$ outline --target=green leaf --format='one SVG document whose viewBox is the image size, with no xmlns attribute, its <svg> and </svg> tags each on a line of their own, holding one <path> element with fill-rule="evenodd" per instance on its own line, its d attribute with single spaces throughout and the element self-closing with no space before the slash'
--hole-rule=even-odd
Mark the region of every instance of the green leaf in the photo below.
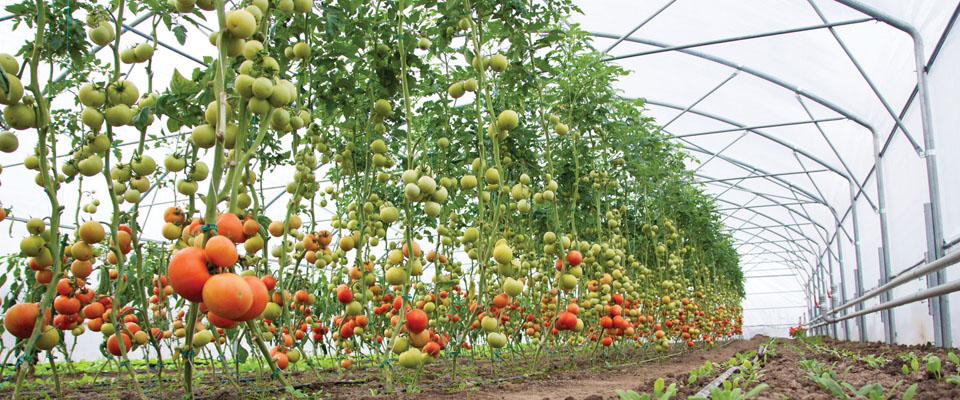
<svg viewBox="0 0 960 400">
<path fill-rule="evenodd" d="M 907 388 L 902 398 L 902 400 L 912 400 L 915 395 L 918 385 L 919 384 L 915 383 L 913 384 Z"/>
<path fill-rule="evenodd" d="M 941 361 L 938 357 L 934 355 L 930 355 L 927 359 L 926 366 L 927 371 L 936 375 L 939 377 L 941 368 Z"/>
<path fill-rule="evenodd" d="M 659 395 L 663 391 L 665 384 L 665 382 L 663 378 L 658 378 L 655 382 L 654 388 L 654 392 Z"/>
<path fill-rule="evenodd" d="M 6 76 L 6 71 L 2 68 L 4 67 L 0 66 L 0 91 L 4 92 L 5 94 L 9 89 L 9 83 Z"/>
<path fill-rule="evenodd" d="M 636 392 L 632 390 L 616 390 L 615 392 L 617 393 L 621 400 L 649 400 L 649 395 L 645 394 L 641 395 Z"/>
<path fill-rule="evenodd" d="M 175 69 L 171 78 L 169 89 L 171 93 L 178 94 L 186 94 L 190 95 L 194 94 L 198 91 L 198 87 L 196 83 L 182 76 L 177 69 Z"/>
<path fill-rule="evenodd" d="M 748 392 L 743 396 L 744 399 L 749 398 L 758 394 L 769 386 L 769 385 L 763 383 L 756 386 Z"/>
<path fill-rule="evenodd" d="M 249 352 L 242 346 L 239 346 L 236 356 L 238 361 L 241 363 L 245 362 L 249 356 Z"/>
<path fill-rule="evenodd" d="M 144 130 L 149 122 L 153 114 L 153 108 L 148 106 L 148 107 L 139 108 L 139 112 L 132 118 L 133 125 L 139 129 L 137 130 Z"/>
<path fill-rule="evenodd" d="M 180 45 L 184 45 L 186 40 L 187 31 L 185 27 L 181 25 L 178 25 L 172 29 L 173 32 L 176 38 L 176 39 Z"/>
</svg>

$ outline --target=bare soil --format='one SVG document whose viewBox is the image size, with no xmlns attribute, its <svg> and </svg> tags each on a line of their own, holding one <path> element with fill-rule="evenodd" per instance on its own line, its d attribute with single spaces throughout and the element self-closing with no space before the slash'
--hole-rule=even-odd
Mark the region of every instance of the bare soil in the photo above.
<svg viewBox="0 0 960 400">
<path fill-rule="evenodd" d="M 487 359 L 460 359 L 457 380 L 451 376 L 452 359 L 439 359 L 422 370 L 417 393 L 406 393 L 405 381 L 395 382 L 393 394 L 384 386 L 378 366 L 359 367 L 340 374 L 333 370 L 315 372 L 310 370 L 286 371 L 285 376 L 296 389 L 317 399 L 393 399 L 416 400 L 432 399 L 525 400 L 617 400 L 616 389 L 632 389 L 639 393 L 650 393 L 658 377 L 677 385 L 679 400 L 691 396 L 724 370 L 717 367 L 714 376 L 702 377 L 692 384 L 686 385 L 690 370 L 709 361 L 722 364 L 736 354 L 757 349 L 771 340 L 759 335 L 749 340 L 738 340 L 707 348 L 661 353 L 648 353 L 637 349 L 605 352 L 601 349 L 594 358 L 591 354 L 572 355 L 561 351 L 543 354 L 534 367 L 532 355 L 510 358 L 510 362 L 492 362 Z M 896 383 L 901 382 L 888 398 L 900 398 L 909 385 L 917 383 L 916 399 L 960 399 L 960 387 L 928 374 L 922 364 L 917 372 L 904 376 L 900 356 L 913 352 L 919 357 L 933 353 L 941 358 L 944 377 L 956 374 L 958 366 L 949 361 L 946 350 L 928 346 L 890 346 L 879 343 L 841 342 L 823 338 L 822 345 L 812 346 L 793 340 L 779 339 L 774 351 L 766 356 L 759 382 L 770 386 L 756 398 L 765 399 L 834 399 L 829 390 L 818 386 L 797 363 L 804 359 L 815 359 L 833 367 L 840 374 L 839 379 L 858 388 L 866 384 L 881 383 L 887 395 Z M 264 399 L 293 398 L 265 373 L 260 376 L 248 376 L 238 382 L 239 390 L 221 374 L 209 373 L 194 387 L 197 399 Z M 123 374 L 117 381 L 115 373 L 109 373 L 98 384 L 64 386 L 64 399 L 138 399 L 129 377 Z M 149 399 L 180 399 L 183 395 L 181 383 L 174 369 L 164 373 L 164 382 L 156 383 L 154 372 L 138 375 Z M 56 398 L 50 385 L 36 385 L 24 392 L 25 398 Z M 882 367 L 873 368 L 853 355 L 862 357 L 871 354 L 889 360 Z M 11 398 L 11 389 L 0 390 L 0 398 Z M 68 375 L 60 377 L 67 382 L 77 376 Z M 402 379 L 409 379 L 410 373 L 404 371 Z"/>
<path fill-rule="evenodd" d="M 838 341 L 824 337 L 822 347 L 833 351 L 819 351 L 815 348 L 806 347 L 794 340 L 781 340 L 774 354 L 768 356 L 764 375 L 760 382 L 768 384 L 769 388 L 760 393 L 759 399 L 833 399 L 837 398 L 827 389 L 819 386 L 807 376 L 808 372 L 797 364 L 804 359 L 814 359 L 829 365 L 835 364 L 833 369 L 838 373 L 838 381 L 844 381 L 856 388 L 875 383 L 880 383 L 888 399 L 900 399 L 908 387 L 914 383 L 918 384 L 914 399 L 960 399 L 960 388 L 928 373 L 922 360 L 918 371 L 905 375 L 900 371 L 905 362 L 898 357 L 912 352 L 919 357 L 929 354 L 936 354 L 941 360 L 943 377 L 956 374 L 958 366 L 949 361 L 946 350 L 929 345 L 893 346 L 876 342 L 863 343 Z M 882 367 L 874 368 L 867 363 L 844 354 L 844 350 L 862 357 L 870 355 L 884 358 L 888 360 Z"/>
</svg>

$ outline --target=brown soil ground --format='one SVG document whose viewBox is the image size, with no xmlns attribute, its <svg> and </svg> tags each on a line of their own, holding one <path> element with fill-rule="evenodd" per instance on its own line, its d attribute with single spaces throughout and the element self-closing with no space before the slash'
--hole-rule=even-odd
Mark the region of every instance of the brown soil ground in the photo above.
<svg viewBox="0 0 960 400">
<path fill-rule="evenodd" d="M 884 395 L 891 399 L 900 399 L 907 388 L 914 383 L 918 384 L 914 399 L 960 399 L 960 387 L 941 380 L 926 372 L 925 365 L 921 360 L 919 371 L 904 375 L 901 370 L 904 362 L 898 357 L 912 352 L 919 357 L 935 353 L 941 360 L 944 377 L 956 374 L 958 366 L 949 361 L 947 357 L 948 350 L 927 345 L 905 346 L 891 346 L 880 343 L 869 343 L 847 342 L 824 339 L 822 347 L 836 351 L 820 351 L 791 340 L 781 340 L 774 354 L 768 356 L 764 368 L 765 372 L 761 382 L 771 386 L 760 394 L 759 399 L 833 399 L 837 398 L 827 389 L 819 386 L 807 376 L 807 371 L 799 366 L 798 362 L 804 359 L 815 359 L 828 365 L 835 364 L 833 370 L 838 373 L 838 381 L 846 382 L 856 388 L 869 384 L 880 383 L 884 389 Z M 870 355 L 884 358 L 888 360 L 882 367 L 874 368 L 864 361 L 858 361 L 848 355 L 844 355 L 845 351 L 863 357 Z M 889 391 L 900 381 L 892 396 Z M 847 390 L 847 395 L 854 395 Z M 842 374 L 849 367 L 849 371 Z"/>
<path fill-rule="evenodd" d="M 724 370 L 720 367 L 713 376 L 701 378 L 691 385 L 686 384 L 691 369 L 703 365 L 706 360 L 722 364 L 738 353 L 754 350 L 769 342 L 769 338 L 760 336 L 747 340 L 736 340 L 723 345 L 664 354 L 654 354 L 637 351 L 601 352 L 594 358 L 584 355 L 573 357 L 561 352 L 541 356 L 536 369 L 532 366 L 533 357 L 516 357 L 509 363 L 492 363 L 487 359 L 460 360 L 460 373 L 456 381 L 449 375 L 451 360 L 437 360 L 421 372 L 419 393 L 405 393 L 403 381 L 394 385 L 401 393 L 387 394 L 376 366 L 355 369 L 343 374 L 331 370 L 319 372 L 320 378 L 312 371 L 288 371 L 284 374 L 296 389 L 317 399 L 395 399 L 418 400 L 430 399 L 529 400 L 601 400 L 618 399 L 615 389 L 631 389 L 640 393 L 651 392 L 656 378 L 664 378 L 667 384 L 676 383 L 679 389 L 678 400 L 692 395 Z M 926 373 L 922 363 L 918 372 L 905 376 L 900 372 L 903 362 L 897 356 L 913 351 L 919 357 L 933 353 L 940 357 L 944 374 L 954 375 L 959 367 L 948 360 L 945 350 L 929 346 L 888 346 L 883 344 L 841 342 L 825 339 L 821 347 L 811 347 L 797 341 L 779 339 L 774 351 L 767 355 L 759 382 L 770 385 L 756 398 L 765 399 L 834 399 L 830 391 L 817 385 L 797 363 L 803 359 L 815 359 L 828 365 L 836 363 L 834 370 L 839 373 L 850 367 L 839 379 L 858 388 L 869 383 L 880 383 L 888 393 L 897 381 L 902 381 L 890 398 L 899 399 L 909 385 L 919 384 L 915 399 L 960 399 L 960 387 L 935 378 Z M 238 390 L 218 373 L 203 378 L 194 391 L 198 399 L 264 399 L 293 398 L 266 375 L 246 377 Z M 72 385 L 64 388 L 64 399 L 138 399 L 126 375 L 115 381 L 115 374 L 111 373 L 97 385 Z M 140 378 L 149 399 L 180 399 L 183 394 L 179 378 L 172 369 L 165 373 L 163 383 L 155 383 L 153 374 L 143 373 Z M 51 386 L 33 386 L 24 393 L 24 398 L 56 398 Z M 854 359 L 850 354 L 882 356 L 890 361 L 879 368 L 872 368 L 865 362 Z M 2 389 L 0 398 L 11 398 L 11 389 Z M 76 377 L 64 376 L 66 382 Z M 543 372 L 530 375 L 534 369 Z"/>
</svg>

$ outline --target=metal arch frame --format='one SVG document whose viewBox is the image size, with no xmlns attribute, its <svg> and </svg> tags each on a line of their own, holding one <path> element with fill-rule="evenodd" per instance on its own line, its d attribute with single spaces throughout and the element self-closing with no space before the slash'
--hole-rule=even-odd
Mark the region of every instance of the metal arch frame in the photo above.
<svg viewBox="0 0 960 400">
<path fill-rule="evenodd" d="M 739 217 L 730 217 L 743 223 L 740 228 L 734 228 L 735 231 L 742 231 L 746 229 L 760 229 L 771 233 L 779 237 L 792 242 L 790 244 L 799 248 L 800 249 L 794 249 L 794 252 L 800 252 L 801 250 L 815 257 L 817 256 L 817 252 L 814 251 L 801 244 L 797 243 L 797 239 L 786 236 L 787 232 L 780 232 L 771 230 L 774 228 L 790 229 L 787 225 L 776 219 L 760 214 L 755 214 L 769 219 L 778 225 L 774 225 L 764 226 L 752 221 L 751 219 L 746 219 Z M 795 232 L 805 240 L 818 245 L 818 242 L 799 232 Z M 742 226 L 748 224 L 753 226 L 750 228 L 746 228 Z M 775 246 L 783 248 L 780 244 Z"/>
<path fill-rule="evenodd" d="M 760 229 L 765 232 L 769 232 L 779 237 L 792 242 L 788 244 L 796 247 L 792 252 L 803 252 L 807 253 L 811 256 L 816 257 L 818 253 L 797 242 L 799 240 L 788 236 L 791 232 L 785 231 L 783 233 L 771 230 L 775 228 L 779 228 L 792 231 L 801 236 L 800 241 L 808 241 L 819 246 L 819 243 L 802 233 L 797 233 L 793 227 L 799 224 L 786 224 L 772 218 L 771 220 L 778 225 L 761 225 L 750 220 L 739 217 L 730 217 L 736 220 L 744 222 L 740 228 L 736 228 L 737 231 L 744 231 L 750 229 Z M 759 233 L 751 237 L 750 241 L 755 237 L 762 238 Z M 774 244 L 776 247 L 784 248 L 782 245 Z M 747 224 L 753 225 L 750 227 L 742 227 Z M 769 217 L 763 217 L 770 219 Z"/>
<path fill-rule="evenodd" d="M 777 176 L 743 161 L 727 156 L 717 154 L 689 141 L 684 141 L 688 144 L 681 145 L 686 149 L 713 156 L 729 163 L 743 169 L 757 178 L 761 178 L 789 191 L 796 191 L 806 196 L 811 200 L 818 203 L 825 203 L 826 201 L 801 188 L 797 187 L 791 183 Z M 750 176 L 746 176 L 734 179 L 738 179 L 737 185 Z M 726 182 L 726 180 L 716 179 L 710 178 L 714 181 L 709 183 Z M 793 198 L 771 194 L 769 195 L 794 200 Z"/>
<path fill-rule="evenodd" d="M 756 129 L 748 129 L 747 131 L 769 140 L 781 146 L 798 153 L 846 179 L 849 175 L 806 151 L 784 141 L 772 135 Z M 746 125 L 734 121 L 705 111 L 690 109 L 685 112 L 687 112 L 731 125 L 741 127 L 742 130 Z M 677 105 L 657 100 L 643 99 L 645 103 L 667 108 L 678 109 L 684 109 Z M 869 197 L 865 197 L 872 206 L 873 204 Z"/>
<path fill-rule="evenodd" d="M 790 269 L 796 273 L 797 277 L 805 279 L 809 278 L 813 270 L 812 268 L 807 268 L 803 266 L 812 267 L 808 259 L 803 257 L 798 256 L 796 251 L 782 246 L 776 246 L 785 251 L 777 251 L 771 254 L 777 256 L 778 260 L 775 262 L 781 262 L 788 263 L 791 267 Z M 753 258 L 747 259 L 744 263 L 748 264 L 757 259 L 760 255 L 752 255 Z M 749 250 L 752 251 L 757 249 L 767 251 L 771 249 L 761 246 L 757 246 Z M 753 269 L 753 268 L 743 271 L 746 273 Z M 788 257 L 785 255 L 792 255 L 792 257 Z M 763 263 L 757 263 L 758 266 Z M 740 254 L 744 256 L 748 254 Z"/>
<path fill-rule="evenodd" d="M 780 205 L 781 207 L 791 212 L 789 215 L 797 214 L 802 218 L 806 219 L 810 224 L 823 230 L 826 232 L 826 228 L 824 227 L 808 215 L 801 214 L 789 207 Z M 778 223 L 783 223 L 783 222 L 766 214 L 753 209 L 741 208 L 742 209 L 761 216 Z M 765 197 L 765 194 L 758 193 L 748 189 L 744 189 L 747 191 L 776 204 L 779 204 L 779 202 Z M 733 205 L 739 205 L 739 204 L 725 199 L 717 198 L 717 200 Z M 795 233 L 805 236 L 805 233 L 796 230 Z M 732 218 L 733 213 L 728 214 L 728 216 Z M 795 219 L 794 224 L 799 224 Z"/>
<path fill-rule="evenodd" d="M 797 239 L 787 236 L 788 232 L 782 232 L 771 230 L 774 228 L 782 228 L 787 229 L 778 220 L 763 216 L 780 225 L 770 226 L 763 226 L 751 220 L 757 216 L 762 216 L 761 214 L 753 214 L 753 216 L 747 219 L 739 217 L 730 217 L 736 220 L 743 222 L 739 228 L 735 228 L 734 231 L 743 231 L 745 225 L 749 224 L 762 230 L 750 236 L 750 241 L 757 237 L 767 241 L 766 237 L 758 236 L 763 232 L 769 232 L 781 238 L 790 245 L 797 247 L 793 251 L 798 253 L 802 251 L 816 257 L 816 252 L 799 243 Z M 800 241 L 808 241 L 814 244 L 818 244 L 816 241 L 800 233 L 801 238 Z M 775 242 L 768 243 L 781 248 L 785 248 Z"/>
<path fill-rule="evenodd" d="M 749 263 L 754 262 L 753 260 L 757 258 L 761 258 L 764 256 L 771 256 L 776 258 L 772 260 L 764 258 L 756 263 L 767 263 L 772 262 L 785 265 L 789 270 L 793 271 L 792 277 L 793 276 L 798 285 L 803 286 L 801 279 L 809 281 L 813 275 L 799 264 L 799 263 L 808 261 L 801 258 L 789 258 L 784 255 L 784 253 L 765 253 L 767 254 L 752 256 L 755 257 L 747 262 Z"/>
<path fill-rule="evenodd" d="M 880 164 L 880 151 L 878 147 L 878 136 L 872 126 L 861 124 L 869 129 L 873 140 L 875 161 L 872 170 L 878 170 L 877 179 L 878 177 L 878 194 L 879 210 L 870 200 L 863 189 L 862 185 L 856 179 L 849 175 L 841 173 L 835 169 L 831 168 L 831 171 L 837 173 L 843 177 L 850 183 L 854 183 L 858 186 L 859 194 L 863 194 L 865 198 L 874 210 L 880 212 L 881 232 L 881 241 L 883 245 L 881 248 L 881 253 L 884 260 L 882 268 L 889 269 L 890 264 L 889 259 L 889 243 L 887 231 L 887 224 L 885 212 L 885 203 L 884 194 L 881 183 L 882 179 L 882 167 Z M 858 196 L 851 198 L 851 204 L 848 210 L 855 208 L 855 201 Z M 888 310 L 884 312 L 890 316 L 885 320 L 892 321 L 892 312 Z M 859 272 L 860 255 L 858 247 L 857 251 L 858 271 Z M 825 166 L 824 164 L 804 153 L 808 158 Z M 893 333 L 886 335 L 891 343 L 893 339 Z M 660 105 L 670 108 L 680 109 L 674 105 Z M 788 146 L 777 140 L 775 141 L 795 151 L 795 148 Z M 745 126 L 741 124 L 732 123 L 731 125 L 738 126 Z M 747 70 L 742 66 L 736 66 L 741 70 Z M 861 279 L 861 274 L 857 273 L 858 280 Z M 889 272 L 884 272 L 884 276 L 889 276 Z M 888 331 L 892 322 L 887 324 Z M 648 100 L 647 103 L 658 105 Z M 725 122 L 734 122 L 732 121 L 723 121 L 723 119 L 716 119 Z M 859 247 L 859 239 L 855 242 Z M 776 179 L 781 182 L 786 182 L 781 179 Z M 843 225 L 838 223 L 837 228 Z M 691 110 L 685 110 L 682 114 Z M 709 115 L 702 115 L 708 117 L 713 117 Z M 722 159 L 726 159 L 726 157 L 721 156 Z M 697 110 L 693 110 L 696 115 Z M 797 95 L 801 94 L 798 90 Z M 824 205 L 827 202 L 823 201 Z M 831 244 L 827 243 L 828 247 Z M 841 270 L 844 268 L 841 265 Z M 861 317 L 860 321 L 864 320 Z M 818 129 L 820 128 L 818 124 Z"/>
<path fill-rule="evenodd" d="M 925 152 L 926 159 L 929 196 L 931 203 L 931 229 L 934 242 L 932 246 L 935 259 L 943 252 L 942 239 L 942 232 L 939 201 L 939 182 L 936 166 L 929 106 L 926 96 L 926 64 L 924 60 L 922 37 L 914 27 L 871 7 L 854 0 L 837 0 L 838 2 L 879 20 L 910 34 L 914 41 L 915 59 L 917 66 L 917 91 L 920 99 L 921 117 L 923 125 L 924 143 L 929 152 Z M 877 145 L 877 135 L 873 127 L 854 120 L 869 129 L 874 139 L 874 151 L 875 161 L 873 170 L 877 170 L 878 188 L 879 197 L 883 197 L 883 191 L 879 189 L 881 179 L 879 171 L 880 165 L 880 151 Z M 889 269 L 889 243 L 885 232 L 881 232 L 881 241 L 885 243 L 881 249 L 884 267 Z M 881 218 L 881 231 L 885 231 L 885 209 L 882 204 L 879 211 Z M 847 54 L 855 64 L 857 63 L 836 34 L 830 29 L 832 33 Z M 884 104 L 898 126 L 902 127 L 902 122 L 897 116 L 893 115 L 889 106 Z M 669 48 L 669 46 L 660 46 L 662 51 L 682 51 L 686 48 Z M 722 41 L 707 42 L 701 45 L 714 44 L 720 42 L 741 40 L 744 38 L 735 38 Z M 851 209 L 855 209 L 855 200 L 863 190 L 861 185 L 859 194 L 852 196 Z M 906 131 L 902 129 L 916 150 L 918 147 Z M 864 79 L 870 83 L 868 78 L 858 66 L 858 70 Z M 947 31 L 952 26 L 956 16 L 956 12 L 948 25 Z M 871 86 L 882 103 L 884 100 L 871 84 Z M 814 4 L 810 3 L 821 18 L 824 18 Z M 943 34 L 940 38 L 939 48 L 947 34 Z M 904 109 L 905 111 L 913 99 L 913 94 Z M 888 342 L 892 340 L 892 332 L 887 335 Z M 848 181 L 854 181 L 848 176 Z M 898 127 L 894 126 L 894 133 Z M 888 144 L 884 143 L 884 150 Z M 769 35 L 780 34 L 775 32 Z M 626 38 L 619 39 L 618 43 Z M 694 47 L 692 46 L 678 46 L 682 47 Z M 946 300 L 942 296 L 940 300 Z M 854 182 L 860 186 L 858 181 Z M 772 82 L 768 77 L 764 77 Z"/>
<path fill-rule="evenodd" d="M 776 78 L 767 75 L 761 72 L 746 68 L 741 65 L 736 65 L 720 58 L 683 49 L 679 49 L 678 51 L 693 55 L 731 67 L 747 71 L 747 72 L 785 88 L 790 89 L 791 87 L 784 82 Z M 802 94 L 820 104 L 832 110 L 848 117 L 862 126 L 868 128 L 875 143 L 878 135 L 872 127 L 860 120 L 856 119 L 853 115 L 813 94 L 807 93 L 803 93 L 798 89 L 794 90 L 798 95 Z M 864 194 L 865 199 L 867 199 L 873 209 L 877 212 L 877 207 L 871 202 L 859 182 L 849 174 L 844 176 L 849 183 L 855 183 L 858 187 L 859 193 L 851 198 L 851 204 L 844 216 L 844 219 L 851 209 L 855 209 L 855 201 L 859 194 Z M 882 215 L 885 211 L 881 206 L 881 231 L 886 231 L 885 215 Z M 860 268 L 860 261 L 859 240 L 855 240 L 857 251 L 858 273 Z M 871 171 L 876 170 L 879 158 L 879 154 L 875 147 L 875 164 Z M 882 242 L 887 243 L 885 232 L 882 232 Z M 886 250 L 889 246 L 883 246 L 883 254 L 888 254 Z M 883 197 L 882 191 L 878 188 L 878 197 Z M 855 237 L 858 232 L 858 227 L 855 227 Z M 639 40 L 630 40 L 634 42 L 644 42 Z M 913 140 L 907 135 L 908 140 Z M 838 228 L 843 225 L 838 223 Z M 653 45 L 659 45 L 652 43 L 647 43 Z M 856 276 L 860 277 L 859 272 Z M 884 264 L 889 266 L 889 263 Z M 841 272 L 843 268 L 841 265 Z"/>
<path fill-rule="evenodd" d="M 689 145 L 683 145 L 683 148 L 693 151 L 713 156 L 747 171 L 757 178 L 761 178 L 787 190 L 793 192 L 797 192 L 806 196 L 815 203 L 826 204 L 825 200 L 803 189 L 796 186 L 791 182 L 784 180 L 773 174 L 768 173 L 764 170 L 742 161 L 731 157 L 717 154 L 691 142 L 687 142 Z M 711 177 L 707 177 L 712 181 L 707 183 L 716 184 L 720 183 L 727 184 L 727 179 L 715 179 Z M 734 178 L 740 181 L 733 185 L 740 188 L 739 183 L 751 176 L 744 176 L 746 177 Z M 765 194 L 776 197 L 782 197 L 786 199 L 795 200 L 795 199 L 772 194 Z M 755 173 L 760 171 L 760 174 Z"/>
</svg>

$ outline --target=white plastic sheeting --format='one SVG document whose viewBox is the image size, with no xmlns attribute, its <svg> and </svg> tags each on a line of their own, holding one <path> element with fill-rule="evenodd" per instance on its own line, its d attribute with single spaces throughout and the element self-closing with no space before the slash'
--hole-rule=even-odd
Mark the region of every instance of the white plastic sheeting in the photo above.
<svg viewBox="0 0 960 400">
<path fill-rule="evenodd" d="M 811 275 L 819 275 L 827 284 L 845 282 L 846 298 L 854 298 L 857 260 L 848 173 L 856 182 L 860 259 L 864 290 L 876 287 L 880 278 L 880 224 L 871 132 L 851 118 L 873 127 L 882 146 L 890 139 L 883 155 L 892 274 L 897 274 L 923 259 L 927 246 L 923 204 L 929 202 L 919 102 L 914 99 L 902 118 L 908 132 L 894 129 L 895 121 L 824 24 L 839 23 L 834 29 L 897 116 L 902 112 L 917 84 L 912 39 L 901 31 L 833 0 L 586 0 L 578 2 L 584 14 L 572 16 L 570 23 L 595 35 L 594 46 L 603 51 L 646 19 L 651 19 L 610 51 L 610 57 L 636 56 L 611 60 L 632 72 L 618 83 L 624 96 L 646 98 L 650 115 L 672 135 L 706 134 L 676 138 L 696 161 L 690 163 L 708 191 L 717 195 L 717 203 L 740 251 L 746 277 L 745 334 L 787 335 L 787 327 L 809 319 L 808 307 L 820 299 L 809 296 Z M 928 73 L 933 131 L 937 149 L 944 235 L 948 242 L 960 235 L 960 183 L 954 173 L 960 169 L 960 136 L 954 132 L 960 124 L 960 81 L 954 77 L 960 62 L 960 34 L 950 27 L 960 5 L 957 0 L 863 0 L 867 4 L 917 28 L 925 41 L 925 61 L 937 56 Z M 0 204 L 13 208 L 17 218 L 49 215 L 49 206 L 44 199 L 24 195 L 24 188 L 37 195 L 32 175 L 17 165 L 35 144 L 36 138 L 20 135 L 20 151 L 4 156 Z M 934 340 L 932 319 L 924 302 L 894 309 L 897 343 L 918 343 Z M 198 65 L 166 48 L 158 48 L 153 65 L 155 85 L 163 87 L 176 69 L 186 77 Z M 199 59 L 216 54 L 206 39 L 209 31 L 188 26 L 187 42 L 181 46 L 161 23 L 156 32 L 163 42 Z M 279 196 L 267 216 L 279 218 L 289 197 L 281 186 L 290 179 L 281 172 L 263 177 L 268 199 Z M 170 190 L 148 192 L 140 213 L 159 213 L 175 199 Z M 22 223 L 13 223 L 10 235 L 0 236 L 0 255 L 16 251 L 19 238 L 27 234 Z M 14 53 L 32 32 L 23 25 L 0 43 L 0 52 Z M 864 317 L 867 340 L 885 339 L 879 313 Z M 638 55 L 665 47 L 716 41 L 748 36 L 762 37 Z M 61 203 L 71 209 L 90 200 L 67 191 L 60 194 Z M 838 326 L 839 336 L 860 339 L 854 319 Z M 160 238 L 159 218 L 150 218 L 144 227 L 146 238 Z M 895 297 L 927 287 L 920 279 L 893 291 Z M 85 179 L 83 190 L 106 191 L 102 178 Z M 960 321 L 960 298 L 956 293 L 948 320 Z M 121 37 L 122 48 L 146 40 L 129 32 Z M 146 151 L 159 162 L 169 151 L 168 145 Z M 127 143 L 137 139 L 133 128 L 118 133 Z M 107 220 L 110 206 L 104 203 L 94 218 Z M 144 71 L 138 67 L 131 79 L 145 83 Z M 68 143 L 60 142 L 58 154 L 69 153 Z M 331 213 L 318 209 L 318 219 L 328 219 Z M 954 343 L 960 342 L 960 329 L 953 329 Z M 136 29 L 149 33 L 148 21 Z M 746 133 L 738 127 L 760 127 Z M 62 223 L 73 225 L 72 214 Z M 81 356 L 95 357 L 95 349 Z M 98 56 L 108 62 L 106 50 Z M 793 33 L 763 35 L 788 30 Z M 133 148 L 121 148 L 127 156 Z M 873 298 L 865 306 L 878 304 Z"/>
</svg>

